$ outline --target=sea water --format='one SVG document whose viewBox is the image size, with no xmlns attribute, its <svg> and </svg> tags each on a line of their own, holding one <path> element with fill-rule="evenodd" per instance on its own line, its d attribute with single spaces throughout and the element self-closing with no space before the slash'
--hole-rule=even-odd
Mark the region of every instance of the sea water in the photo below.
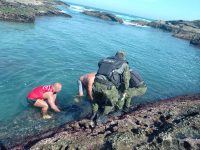
<svg viewBox="0 0 200 150">
<path fill-rule="evenodd" d="M 130 67 L 138 71 L 144 79 L 148 87 L 146 94 L 139 98 L 133 100 L 134 103 L 152 102 L 158 100 L 180 95 L 192 94 L 200 92 L 200 49 L 190 45 L 188 41 L 172 37 L 170 33 L 148 27 L 141 27 L 129 26 L 99 19 L 81 14 L 83 7 L 79 6 L 75 7 L 62 7 L 63 11 L 71 15 L 73 18 L 57 17 L 37 17 L 36 22 L 31 24 L 8 22 L 0 21 L 0 142 L 7 143 L 24 138 L 29 135 L 52 128 L 85 115 L 90 111 L 90 104 L 86 98 L 79 104 L 75 104 L 73 98 L 77 93 L 77 79 L 84 74 L 97 71 L 97 65 L 99 60 L 105 57 L 114 55 L 118 49 L 123 49 L 126 53 Z M 59 114 L 50 112 L 53 117 L 51 120 L 43 120 L 40 115 L 40 111 L 30 106 L 26 100 L 27 93 L 37 86 L 51 84 L 55 82 L 61 82 L 63 85 L 63 89 L 58 95 L 58 104 L 64 111 Z M 128 15 L 124 20 L 131 19 Z M 122 17 L 127 15 L 117 14 Z"/>
</svg>

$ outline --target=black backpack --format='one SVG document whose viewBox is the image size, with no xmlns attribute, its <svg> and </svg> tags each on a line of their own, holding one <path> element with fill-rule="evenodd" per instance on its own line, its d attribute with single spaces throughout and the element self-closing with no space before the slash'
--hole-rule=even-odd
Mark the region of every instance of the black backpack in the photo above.
<svg viewBox="0 0 200 150">
<path fill-rule="evenodd" d="M 121 77 L 122 73 L 121 75 L 117 70 L 121 68 L 124 63 L 129 63 L 125 60 L 123 60 L 116 57 L 108 57 L 108 58 L 101 60 L 98 64 L 99 68 L 97 72 L 97 75 L 96 76 L 100 75 L 104 75 L 108 80 L 109 81 L 113 83 L 117 88 L 119 88 L 122 82 L 122 75 Z"/>
<path fill-rule="evenodd" d="M 132 70 L 131 72 L 130 70 L 130 75 L 131 77 L 129 82 L 129 86 L 130 88 L 139 87 L 140 86 L 143 81 L 144 83 L 144 81 L 141 76 L 140 76 L 138 72 Z"/>
</svg>

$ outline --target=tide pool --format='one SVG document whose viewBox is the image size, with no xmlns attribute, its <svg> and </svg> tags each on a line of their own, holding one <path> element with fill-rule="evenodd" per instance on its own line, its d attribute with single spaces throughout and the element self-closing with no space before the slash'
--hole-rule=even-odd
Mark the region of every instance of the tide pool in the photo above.
<svg viewBox="0 0 200 150">
<path fill-rule="evenodd" d="M 48 129 L 59 125 L 67 121 L 70 121 L 86 114 L 90 111 L 90 104 L 85 100 L 80 104 L 75 105 L 73 98 L 77 92 L 77 84 L 76 82 L 80 75 L 96 71 L 98 62 L 102 58 L 113 55 L 120 49 L 124 49 L 127 55 L 127 59 L 131 67 L 139 72 L 144 79 L 148 87 L 147 93 L 142 97 L 135 99 L 134 103 L 150 102 L 179 95 L 193 94 L 200 92 L 200 49 L 192 46 L 186 41 L 172 37 L 170 33 L 147 27 L 136 27 L 119 24 L 84 15 L 77 11 L 65 8 L 62 10 L 72 15 L 72 19 L 61 17 L 37 17 L 35 24 L 29 24 L 6 22 L 0 22 L 0 113 L 0 141 L 10 141 Z M 58 104 L 66 110 L 60 114 L 52 113 L 54 119 L 46 121 L 41 119 L 39 110 L 30 107 L 26 100 L 27 93 L 36 86 L 50 84 L 58 81 L 63 84 L 63 89 L 58 95 Z"/>
</svg>

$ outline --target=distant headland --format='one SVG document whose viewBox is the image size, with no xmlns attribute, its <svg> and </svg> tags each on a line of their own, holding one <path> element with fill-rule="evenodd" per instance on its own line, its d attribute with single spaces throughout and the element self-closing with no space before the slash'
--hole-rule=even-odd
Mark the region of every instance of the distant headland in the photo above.
<svg viewBox="0 0 200 150">
<path fill-rule="evenodd" d="M 55 5 L 64 5 L 70 8 L 70 4 L 68 4 L 62 1 L 58 0 L 30 0 L 0 0 L 0 20 L 11 21 L 29 23 L 34 23 L 36 15 L 37 16 L 62 16 L 71 18 L 72 16 L 63 12 L 63 11 L 55 7 Z M 165 31 L 172 32 L 172 35 L 176 37 L 190 41 L 190 44 L 200 47 L 200 20 L 190 21 L 181 20 L 167 21 L 159 20 L 148 22 L 150 21 L 140 20 L 132 20 L 129 24 L 129 25 L 136 26 L 149 26 L 155 28 L 161 29 Z M 105 20 L 117 22 L 121 24 L 123 24 L 123 19 L 109 12 L 100 11 L 94 10 L 86 10 L 82 12 L 81 13 L 86 15 L 96 17 Z"/>
</svg>

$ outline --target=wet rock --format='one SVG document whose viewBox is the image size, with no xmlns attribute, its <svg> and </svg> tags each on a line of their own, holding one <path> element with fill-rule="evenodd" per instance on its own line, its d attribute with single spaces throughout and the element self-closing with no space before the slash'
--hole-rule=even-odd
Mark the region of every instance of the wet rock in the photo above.
<svg viewBox="0 0 200 150">
<path fill-rule="evenodd" d="M 64 13 L 59 9 L 53 6 L 53 5 L 57 3 L 61 4 L 63 2 L 55 1 L 41 0 L 36 1 L 36 0 L 31 1 L 15 0 L 0 0 L 0 20 L 10 21 L 23 22 L 28 23 L 32 23 L 35 21 L 35 17 L 38 16 L 58 16 L 71 17 L 71 16 L 65 13 Z"/>
<path fill-rule="evenodd" d="M 105 20 L 112 21 L 120 23 L 123 23 L 123 20 L 120 18 L 119 18 L 114 15 L 110 13 L 103 12 L 97 11 L 85 11 L 81 13 L 83 13 L 83 14 L 95 17 Z"/>
<path fill-rule="evenodd" d="M 197 35 L 196 35 L 190 40 L 190 44 L 196 45 L 196 46 L 200 47 L 200 34 Z"/>
<path fill-rule="evenodd" d="M 131 24 L 134 25 L 147 26 L 149 22 L 142 20 L 131 20 Z"/>
<path fill-rule="evenodd" d="M 89 124 L 90 120 L 84 118 L 78 121 L 75 121 L 61 127 L 52 130 L 29 138 L 25 141 L 10 149 L 27 149 L 29 148 L 33 150 L 39 149 L 43 150 L 48 149 L 79 149 L 83 150 L 94 149 L 111 149 L 122 150 L 127 149 L 147 150 L 145 149 L 154 150 L 164 149 L 163 150 L 191 149 L 198 150 L 200 145 L 200 95 L 195 95 L 193 96 L 182 96 L 158 102 L 146 104 L 124 115 L 116 117 L 117 116 L 107 118 L 107 122 L 96 124 L 95 128 L 91 128 Z"/>
<path fill-rule="evenodd" d="M 132 133 L 130 132 L 125 132 L 123 133 L 118 133 L 114 134 L 107 138 L 107 143 L 104 145 L 104 149 L 108 149 L 108 148 L 121 150 L 126 149 L 132 149 L 132 148 L 134 144 L 134 137 Z"/>
<path fill-rule="evenodd" d="M 46 4 L 55 5 L 61 5 L 69 7 L 70 5 L 62 1 L 57 0 L 53 1 L 55 0 L 51 1 L 47 1 L 43 2 Z"/>
<path fill-rule="evenodd" d="M 142 20 L 133 20 L 131 21 L 132 25 L 134 25 L 149 26 L 155 28 L 161 29 L 165 31 L 172 32 L 172 35 L 178 38 L 179 38 L 191 41 L 189 43 L 200 47 L 200 20 L 190 21 L 179 20 L 173 21 L 168 21 L 158 20 L 150 22 Z"/>
</svg>

